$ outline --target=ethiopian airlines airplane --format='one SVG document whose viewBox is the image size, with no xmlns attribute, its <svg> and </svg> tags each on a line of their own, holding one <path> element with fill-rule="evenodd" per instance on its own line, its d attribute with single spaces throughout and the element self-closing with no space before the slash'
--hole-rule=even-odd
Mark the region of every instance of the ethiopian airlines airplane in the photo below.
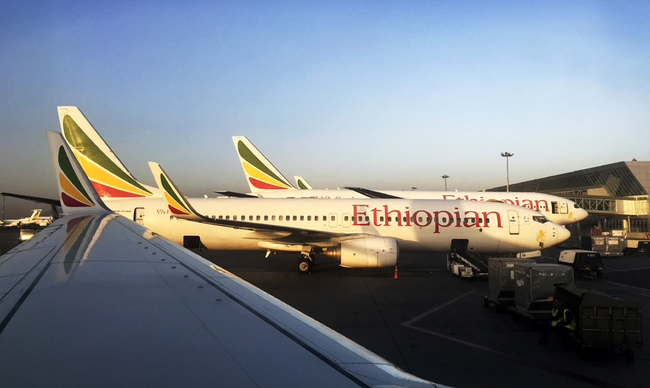
<svg viewBox="0 0 650 388">
<path fill-rule="evenodd" d="M 340 260 L 343 267 L 395 267 L 400 251 L 449 252 L 453 250 L 474 253 L 519 253 L 552 246 L 567 239 L 571 235 L 564 227 L 551 222 L 537 211 L 501 203 L 473 201 L 444 201 L 440 200 L 355 198 L 339 199 L 289 198 L 254 199 L 233 198 L 227 199 L 205 198 L 186 199 L 156 164 L 150 165 L 159 188 L 146 186 L 135 179 L 75 107 L 59 107 L 59 116 L 64 137 L 104 202 L 110 209 L 185 247 L 230 250 L 296 251 L 301 253 L 300 272 L 309 272 L 318 253 Z"/>
<path fill-rule="evenodd" d="M 310 197 L 317 198 L 386 198 L 431 199 L 445 199 L 490 202 L 501 202 L 528 208 L 539 211 L 552 221 L 562 225 L 573 223 L 588 217 L 587 211 L 578 207 L 576 203 L 567 199 L 548 194 L 529 192 L 461 192 L 439 191 L 381 191 L 350 187 L 334 190 L 322 190 L 312 189 L 311 185 L 303 178 L 299 176 L 294 177 L 299 189 L 294 187 L 266 157 L 244 136 L 233 136 L 232 138 L 251 191 L 251 195 L 261 196 L 267 198 L 285 198 L 289 197 L 302 198 Z M 237 195 L 233 193 L 216 191 L 225 195 Z"/>
</svg>

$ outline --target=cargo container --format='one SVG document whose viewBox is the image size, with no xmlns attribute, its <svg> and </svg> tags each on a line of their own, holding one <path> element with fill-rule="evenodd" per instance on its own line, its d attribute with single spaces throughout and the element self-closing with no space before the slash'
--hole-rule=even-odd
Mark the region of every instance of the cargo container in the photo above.
<svg viewBox="0 0 650 388">
<path fill-rule="evenodd" d="M 575 336 L 583 347 L 584 355 L 589 357 L 591 348 L 620 348 L 628 362 L 633 362 L 634 358 L 633 349 L 641 348 L 643 344 L 642 337 L 642 314 L 640 305 L 622 300 L 599 292 L 576 287 L 573 282 L 556 286 L 554 298 L 562 302 L 573 314 L 576 319 L 576 329 Z"/>
</svg>

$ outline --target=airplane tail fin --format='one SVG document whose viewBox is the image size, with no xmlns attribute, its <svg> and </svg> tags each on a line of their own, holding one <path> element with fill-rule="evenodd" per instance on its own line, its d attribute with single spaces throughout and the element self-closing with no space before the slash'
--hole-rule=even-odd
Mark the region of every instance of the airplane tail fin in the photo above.
<svg viewBox="0 0 650 388">
<path fill-rule="evenodd" d="M 32 209 L 33 212 L 29 219 L 30 222 L 35 221 L 40 215 L 42 211 L 42 209 Z"/>
<path fill-rule="evenodd" d="M 160 196 L 159 192 L 155 188 L 146 185 L 136 180 L 77 107 L 73 106 L 57 107 L 61 128 L 64 138 L 98 193 L 103 198 L 132 198 Z"/>
<path fill-rule="evenodd" d="M 61 134 L 53 131 L 47 131 L 47 136 L 61 203 L 64 215 L 79 213 L 89 214 L 94 212 L 101 213 L 111 212 L 104 204 L 72 152 L 65 142 Z"/>
<path fill-rule="evenodd" d="M 308 190 L 312 190 L 313 188 L 303 177 L 299 176 L 294 176 L 294 178 L 296 182 L 296 184 L 299 189 Z"/>
<path fill-rule="evenodd" d="M 159 189 L 162 193 L 163 198 L 164 198 L 171 213 L 177 218 L 193 220 L 199 220 L 203 218 L 191 205 L 177 187 L 171 180 L 158 163 L 152 162 L 148 162 Z"/>
<path fill-rule="evenodd" d="M 251 193 L 258 193 L 275 190 L 296 189 L 291 184 L 273 165 L 245 136 L 233 136 L 232 138 L 246 176 L 247 181 L 250 187 Z"/>
</svg>

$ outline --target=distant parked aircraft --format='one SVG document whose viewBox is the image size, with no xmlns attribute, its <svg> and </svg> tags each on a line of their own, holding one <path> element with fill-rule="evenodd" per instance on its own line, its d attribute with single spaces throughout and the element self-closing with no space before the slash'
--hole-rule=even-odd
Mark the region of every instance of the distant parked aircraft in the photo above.
<svg viewBox="0 0 650 388">
<path fill-rule="evenodd" d="M 423 191 L 373 190 L 349 187 L 333 190 L 312 189 L 305 179 L 299 176 L 295 177 L 299 189 L 293 187 L 277 168 L 244 136 L 233 136 L 232 138 L 248 183 L 252 195 L 268 198 L 286 198 L 290 197 L 301 198 L 309 197 L 320 198 L 381 198 L 426 199 L 444 199 L 486 202 L 501 202 L 524 207 L 539 211 L 554 223 L 564 225 L 580 221 L 588 216 L 587 211 L 568 199 L 548 194 L 529 192 L 463 192 L 441 191 Z M 222 191 L 218 193 L 228 195 Z"/>
</svg>

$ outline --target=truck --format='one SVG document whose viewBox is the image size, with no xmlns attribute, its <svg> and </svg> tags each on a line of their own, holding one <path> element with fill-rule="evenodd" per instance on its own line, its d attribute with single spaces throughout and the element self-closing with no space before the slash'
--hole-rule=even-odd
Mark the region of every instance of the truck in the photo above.
<svg viewBox="0 0 650 388">
<path fill-rule="evenodd" d="M 600 253 L 593 251 L 578 249 L 572 249 L 570 250 L 564 250 L 560 252 L 558 263 L 561 264 L 570 266 L 574 269 L 574 273 L 579 276 L 587 274 L 596 273 L 597 278 L 602 279 L 604 266 Z"/>
</svg>

